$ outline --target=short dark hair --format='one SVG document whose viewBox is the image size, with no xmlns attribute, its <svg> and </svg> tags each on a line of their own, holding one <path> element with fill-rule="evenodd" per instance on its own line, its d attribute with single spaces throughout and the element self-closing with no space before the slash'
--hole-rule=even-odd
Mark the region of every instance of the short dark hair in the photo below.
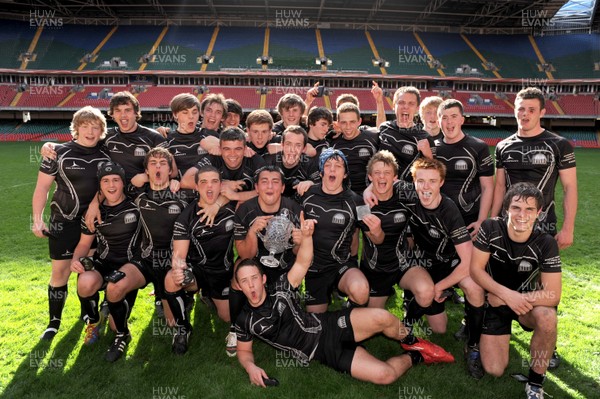
<svg viewBox="0 0 600 399">
<path fill-rule="evenodd" d="M 234 113 L 238 115 L 239 115 L 241 119 L 243 116 L 243 111 L 242 107 L 240 103 L 234 99 L 229 98 L 225 100 L 226 106 L 227 104 L 226 111 L 228 113 Z"/>
<path fill-rule="evenodd" d="M 417 105 L 420 105 L 421 100 L 421 96 L 419 91 L 416 87 L 412 86 L 403 86 L 399 88 L 398 88 L 394 94 L 393 99 L 393 104 L 395 105 L 399 100 L 399 98 L 402 94 L 407 93 L 411 93 L 415 95 L 417 99 Z"/>
<path fill-rule="evenodd" d="M 245 134 L 240 128 L 236 127 L 229 127 L 221 132 L 220 137 L 220 142 L 227 141 L 242 141 L 246 146 L 246 136 Z"/>
<path fill-rule="evenodd" d="M 306 104 L 302 98 L 298 94 L 292 93 L 287 93 L 280 98 L 277 105 L 277 112 L 281 115 L 283 110 L 286 110 L 295 106 L 299 106 L 303 114 L 306 108 Z"/>
<path fill-rule="evenodd" d="M 256 184 L 259 180 L 261 172 L 272 172 L 280 174 L 280 176 L 283 183 L 285 180 L 285 175 L 281 168 L 276 165 L 272 164 L 268 164 L 261 167 L 256 170 L 253 177 Z"/>
<path fill-rule="evenodd" d="M 304 145 L 305 147 L 308 141 L 308 137 L 307 133 L 304 128 L 298 125 L 291 125 L 286 128 L 282 134 L 282 145 L 286 140 L 286 138 L 288 134 L 295 134 L 303 136 L 303 140 Z"/>
<path fill-rule="evenodd" d="M 210 172 L 214 172 L 218 174 L 220 182 L 222 180 L 220 171 L 215 167 L 211 165 L 204 165 L 198 169 L 194 177 L 196 186 L 198 183 L 200 174 Z"/>
<path fill-rule="evenodd" d="M 339 95 L 336 99 L 336 108 L 345 103 L 351 103 L 355 105 L 360 108 L 360 104 L 358 98 L 354 94 L 348 93 L 344 93 Z"/>
<path fill-rule="evenodd" d="M 270 129 L 272 129 L 274 122 L 272 116 L 265 110 L 259 109 L 253 111 L 249 113 L 246 119 L 246 129 L 250 128 L 253 124 L 268 124 Z"/>
<path fill-rule="evenodd" d="M 515 102 L 519 99 L 525 100 L 526 99 L 538 99 L 540 103 L 540 110 L 545 108 L 545 100 L 543 92 L 539 89 L 534 87 L 528 87 L 519 91 L 516 96 Z"/>
<path fill-rule="evenodd" d="M 247 258 L 242 260 L 236 265 L 234 276 L 237 282 L 239 280 L 237 279 L 239 270 L 244 267 L 256 267 L 260 275 L 263 276 L 264 274 L 264 270 L 263 270 L 261 265 L 254 259 L 250 258 Z"/>
<path fill-rule="evenodd" d="M 437 112 L 438 117 L 442 115 L 440 114 L 445 110 L 452 108 L 458 108 L 460 112 L 461 116 L 464 115 L 464 109 L 463 105 L 459 100 L 453 99 L 446 99 L 440 103 L 438 107 Z"/>
<path fill-rule="evenodd" d="M 330 110 L 325 107 L 312 107 L 309 112 L 308 117 L 308 126 L 314 126 L 319 120 L 323 119 L 327 121 L 330 126 L 333 122 L 333 116 Z"/>
<path fill-rule="evenodd" d="M 139 121 L 141 118 L 141 111 L 139 102 L 135 96 L 131 93 L 127 91 L 122 91 L 113 95 L 110 101 L 109 106 L 108 115 L 112 117 L 115 108 L 121 105 L 125 105 L 130 104 L 133 106 L 136 117 L 136 121 Z"/>
<path fill-rule="evenodd" d="M 526 200 L 533 197 L 536 202 L 536 208 L 538 211 L 542 208 L 544 201 L 542 192 L 534 184 L 527 182 L 521 182 L 513 185 L 508 189 L 504 197 L 503 202 L 503 210 L 508 211 L 509 206 L 514 197 L 517 197 L 517 200 Z"/>
</svg>

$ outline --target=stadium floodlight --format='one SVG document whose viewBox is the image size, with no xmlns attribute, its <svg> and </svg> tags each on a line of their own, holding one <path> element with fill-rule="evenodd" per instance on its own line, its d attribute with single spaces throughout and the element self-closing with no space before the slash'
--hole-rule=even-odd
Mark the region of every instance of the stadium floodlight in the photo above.
<svg viewBox="0 0 600 399">
<path fill-rule="evenodd" d="M 378 59 L 372 59 L 372 62 L 373 66 L 382 68 L 383 67 L 389 67 L 390 65 L 389 61 L 388 61 L 384 59 L 380 58 Z"/>
<path fill-rule="evenodd" d="M 198 59 L 199 63 L 206 64 L 213 63 L 214 61 L 214 56 L 210 56 L 206 54 L 205 54 L 200 57 L 198 57 Z"/>
<path fill-rule="evenodd" d="M 265 65 L 272 64 L 273 62 L 273 58 L 270 56 L 261 56 L 256 59 L 256 63 L 259 65 Z"/>
<path fill-rule="evenodd" d="M 330 66 L 333 64 L 332 60 L 327 57 L 316 57 L 315 60 L 315 64 L 318 65 L 322 66 L 323 65 Z"/>
</svg>

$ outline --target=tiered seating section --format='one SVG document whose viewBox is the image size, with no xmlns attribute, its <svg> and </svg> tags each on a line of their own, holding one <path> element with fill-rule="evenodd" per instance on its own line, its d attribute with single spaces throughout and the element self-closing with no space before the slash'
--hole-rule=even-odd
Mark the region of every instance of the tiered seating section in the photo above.
<svg viewBox="0 0 600 399">
<path fill-rule="evenodd" d="M 422 44 L 412 32 L 376 31 L 369 31 L 379 56 L 389 62 L 387 74 L 439 76 L 438 72 L 427 63 L 433 58 L 443 63 L 445 76 L 454 76 L 457 68 L 467 65 L 478 70 L 474 75 L 486 78 L 496 77 L 492 70 L 483 65 L 480 55 L 497 67 L 497 73 L 503 78 L 534 79 L 548 78 L 545 71 L 540 70 L 540 60 L 527 35 L 465 35 L 477 50 L 471 49 L 460 34 L 419 32 Z M 149 53 L 163 30 L 163 26 L 119 26 L 113 35 L 107 38 L 112 26 L 66 25 L 52 29 L 44 29 L 34 51 L 36 58 L 29 63 L 27 69 L 55 69 L 74 70 L 78 68 L 84 55 L 91 53 L 103 40 L 108 39 L 101 48 L 96 59 L 87 63 L 84 70 L 117 69 L 139 70 L 142 56 Z M 553 77 L 558 79 L 577 78 L 600 78 L 600 71 L 594 71 L 594 62 L 598 62 L 598 49 L 600 45 L 600 33 L 535 37 L 535 42 L 546 62 L 554 66 Z M 201 66 L 196 59 L 207 52 L 215 27 L 170 26 L 145 70 L 199 70 Z M 206 67 L 210 71 L 235 68 L 261 69 L 256 60 L 264 51 L 265 28 L 237 27 L 220 27 L 213 49 L 214 62 Z M 319 56 L 316 29 L 289 29 L 275 27 L 270 29 L 268 54 L 273 57 L 272 69 L 320 70 L 314 59 Z M 364 71 L 371 73 L 381 73 L 370 61 L 375 57 L 363 30 L 320 29 L 324 54 L 334 61 L 329 69 Z M 29 48 L 36 30 L 26 22 L 3 20 L 0 26 L 0 68 L 19 68 L 21 64 L 17 57 Z M 118 56 L 128 66 L 106 67 L 102 63 Z"/>
</svg>

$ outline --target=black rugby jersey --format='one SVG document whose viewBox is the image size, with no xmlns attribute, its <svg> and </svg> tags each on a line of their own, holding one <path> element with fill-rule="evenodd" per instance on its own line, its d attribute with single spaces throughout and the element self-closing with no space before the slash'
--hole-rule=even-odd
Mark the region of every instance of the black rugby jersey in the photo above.
<svg viewBox="0 0 600 399">
<path fill-rule="evenodd" d="M 318 160 L 314 157 L 308 157 L 303 154 L 300 158 L 298 164 L 290 168 L 286 167 L 283 162 L 281 151 L 280 153 L 266 155 L 264 158 L 267 165 L 274 165 L 280 168 L 284 174 L 284 181 L 285 189 L 283 195 L 287 197 L 293 198 L 299 201 L 299 197 L 296 190 L 292 188 L 300 182 L 308 180 L 317 183 L 321 181 L 321 176 L 319 171 Z"/>
<path fill-rule="evenodd" d="M 348 163 L 348 173 L 351 184 L 350 188 L 355 192 L 361 195 L 369 183 L 366 170 L 367 164 L 371 157 L 378 151 L 379 141 L 377 134 L 363 129 L 354 139 L 348 140 L 341 135 L 337 138 L 332 140 L 330 146 L 343 152 L 347 159 Z"/>
<path fill-rule="evenodd" d="M 108 261 L 117 265 L 122 265 L 133 259 L 137 252 L 139 247 L 139 232 L 138 223 L 140 218 L 140 214 L 136 205 L 131 201 L 126 199 L 122 202 L 114 206 L 110 206 L 103 204 L 99 206 L 102 223 L 95 222 L 95 232 L 90 232 L 83 219 L 81 226 L 83 234 L 90 235 L 96 235 L 98 244 L 94 256 L 100 259 Z"/>
<path fill-rule="evenodd" d="M 394 191 L 392 197 L 388 200 L 383 201 L 379 200 L 377 205 L 371 208 L 371 213 L 376 216 L 381 220 L 381 226 L 385 236 L 383 243 L 379 244 L 374 244 L 370 239 L 368 235 L 363 235 L 363 253 L 361 261 L 361 268 L 367 268 L 378 271 L 387 272 L 391 272 L 397 270 L 402 270 L 407 267 L 406 258 L 406 245 L 405 236 L 409 219 L 411 215 L 405 205 L 419 200 L 414 189 L 412 183 L 400 181 L 394 183 Z"/>
<path fill-rule="evenodd" d="M 368 232 L 368 228 L 363 223 L 358 221 L 356 207 L 364 204 L 363 198 L 348 188 L 338 194 L 332 195 L 323 192 L 321 183 L 311 187 L 305 194 L 302 200 L 305 218 L 318 220 L 313 234 L 314 248 L 314 260 L 309 272 L 318 271 L 347 264 L 351 257 L 351 246 L 353 233 L 358 226 Z"/>
<path fill-rule="evenodd" d="M 258 196 L 243 203 L 235 213 L 234 221 L 235 225 L 234 236 L 235 240 L 245 240 L 248 234 L 248 231 L 257 218 L 261 216 L 275 216 L 280 215 L 287 209 L 286 215 L 296 228 L 300 227 L 299 219 L 302 208 L 297 202 L 289 198 L 282 197 L 278 211 L 274 213 L 269 213 L 265 212 L 261 209 L 258 201 Z M 283 252 L 274 256 L 279 262 L 278 268 L 285 270 L 289 268 L 295 260 L 295 256 L 291 247 Z M 258 251 L 255 259 L 259 260 L 263 256 L 268 256 L 269 252 L 265 247 L 262 239 L 258 236 Z M 263 228 L 262 235 L 265 231 Z"/>
<path fill-rule="evenodd" d="M 487 177 L 494 176 L 494 163 L 487 144 L 477 138 L 466 135 L 460 141 L 450 144 L 440 141 L 436 142 L 436 158 L 446 165 L 446 177 L 440 191 L 451 198 L 459 208 L 464 220 L 473 221 L 477 220 L 480 208 L 481 192 L 480 177 Z"/>
<path fill-rule="evenodd" d="M 527 241 L 523 243 L 514 242 L 508 236 L 506 220 L 501 218 L 487 219 L 482 223 L 474 244 L 475 247 L 482 251 L 490 254 L 486 270 L 497 283 L 519 292 L 527 292 L 541 289 L 540 284 L 540 273 L 554 273 L 561 272 L 561 261 L 556 240 L 548 234 L 535 229 Z"/>
<path fill-rule="evenodd" d="M 254 175 L 257 169 L 265 165 L 264 160 L 258 155 L 254 155 L 252 158 L 244 157 L 242 162 L 239 168 L 234 170 L 228 168 L 222 157 L 208 154 L 201 158 L 199 162 L 197 163 L 196 168 L 200 169 L 202 166 L 211 165 L 217 168 L 221 173 L 222 180 L 229 180 L 233 181 L 242 180 L 244 183 L 244 187 L 242 191 L 250 191 L 254 189 Z"/>
<path fill-rule="evenodd" d="M 318 345 L 322 330 L 321 322 L 315 314 L 306 312 L 300 305 L 297 298 L 297 294 L 288 282 L 287 273 L 284 273 L 277 281 L 267 284 L 267 296 L 262 304 L 257 307 L 253 307 L 246 303 L 235 323 L 236 336 L 240 342 L 249 342 L 255 336 L 279 350 L 288 351 L 294 358 L 307 363 L 313 358 Z"/>
<path fill-rule="evenodd" d="M 149 184 L 145 184 L 141 189 L 135 190 L 137 194 L 134 201 L 140 211 L 141 247 L 143 258 L 148 258 L 152 256 L 152 251 L 170 250 L 174 224 L 187 204 L 192 200 L 185 191 L 180 191 L 175 193 L 171 192 L 168 187 L 162 190 L 155 191 L 150 188 Z"/>
<path fill-rule="evenodd" d="M 193 265 L 209 271 L 227 271 L 232 270 L 233 264 L 233 246 L 234 216 L 233 207 L 229 204 L 222 207 L 217 214 L 212 227 L 200 221 L 200 216 L 196 213 L 201 209 L 197 202 L 195 202 L 184 209 L 175 222 L 173 233 L 173 240 L 189 240 L 190 244 L 187 256 L 187 260 Z"/>
<path fill-rule="evenodd" d="M 434 142 L 429 134 L 416 125 L 411 128 L 399 128 L 395 120 L 385 122 L 380 126 L 379 133 L 380 142 L 379 147 L 380 150 L 388 150 L 393 153 L 399 166 L 398 175 L 398 179 L 412 182 L 412 176 L 410 173 L 410 168 L 416 159 L 422 156 L 417 147 L 419 140 L 424 139 L 428 140 L 433 153 L 434 149 Z"/>
<path fill-rule="evenodd" d="M 112 160 L 99 142 L 95 147 L 85 147 L 74 141 L 59 144 L 54 147 L 57 154 L 56 159 L 43 158 L 38 171 L 55 177 L 56 187 L 50 203 L 51 212 L 55 221 L 78 221 L 86 211 L 98 190 L 99 185 L 97 177 L 98 164 Z"/>
<path fill-rule="evenodd" d="M 208 136 L 217 137 L 218 139 L 218 134 L 214 131 L 206 129 L 201 129 L 197 128 L 193 133 L 186 134 L 175 131 L 170 132 L 166 139 L 167 147 L 172 154 L 177 165 L 179 176 L 182 177 L 189 168 L 195 166 L 201 157 L 207 154 L 206 150 L 200 146 L 200 142 Z"/>
<path fill-rule="evenodd" d="M 471 238 L 458 209 L 452 200 L 443 194 L 441 194 L 442 200 L 436 209 L 427 209 L 422 206 L 419 201 L 406 207 L 411 211 L 411 217 L 409 220 L 410 227 L 416 244 L 426 257 L 437 263 L 444 263 L 449 261 L 457 256 L 455 246 L 465 242 L 471 241 Z"/>
<path fill-rule="evenodd" d="M 324 150 L 330 147 L 329 143 L 326 139 L 320 140 L 315 140 L 308 137 L 307 144 L 310 144 L 316 150 L 316 154 L 315 158 L 319 159 L 318 158 L 323 150 Z"/>
<path fill-rule="evenodd" d="M 506 189 L 519 182 L 529 182 L 534 184 L 543 192 L 544 202 L 541 213 L 538 219 L 542 229 L 552 234 L 556 234 L 556 220 L 554 194 L 556 184 L 559 178 L 559 170 L 569 169 L 576 166 L 573 148 L 567 139 L 545 130 L 540 134 L 534 137 L 521 137 L 516 134 L 512 135 L 498 144 L 495 151 L 496 161 L 496 168 L 504 168 L 506 180 Z"/>
<path fill-rule="evenodd" d="M 125 170 L 127 183 L 134 175 L 145 172 L 143 164 L 144 159 L 149 150 L 155 147 L 166 147 L 166 140 L 156 131 L 138 124 L 136 130 L 130 133 L 121 133 L 119 127 L 109 129 L 104 144 L 110 156 L 111 160 L 120 164 Z"/>
</svg>

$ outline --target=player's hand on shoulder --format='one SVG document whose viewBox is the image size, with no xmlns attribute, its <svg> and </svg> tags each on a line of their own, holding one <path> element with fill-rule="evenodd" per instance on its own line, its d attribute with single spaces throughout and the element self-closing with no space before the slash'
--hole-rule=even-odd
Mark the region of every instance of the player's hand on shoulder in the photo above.
<svg viewBox="0 0 600 399">
<path fill-rule="evenodd" d="M 170 191 L 174 193 L 178 192 L 180 190 L 181 186 L 180 182 L 178 180 L 172 179 L 170 181 Z"/>
<path fill-rule="evenodd" d="M 40 154 L 43 157 L 55 160 L 57 156 L 57 154 L 54 148 L 55 144 L 50 142 L 46 142 L 41 148 L 40 150 Z"/>
<path fill-rule="evenodd" d="M 299 196 L 303 196 L 310 187 L 315 184 L 315 183 L 309 180 L 307 180 L 301 182 L 294 186 L 293 187 L 297 192 Z"/>
</svg>

